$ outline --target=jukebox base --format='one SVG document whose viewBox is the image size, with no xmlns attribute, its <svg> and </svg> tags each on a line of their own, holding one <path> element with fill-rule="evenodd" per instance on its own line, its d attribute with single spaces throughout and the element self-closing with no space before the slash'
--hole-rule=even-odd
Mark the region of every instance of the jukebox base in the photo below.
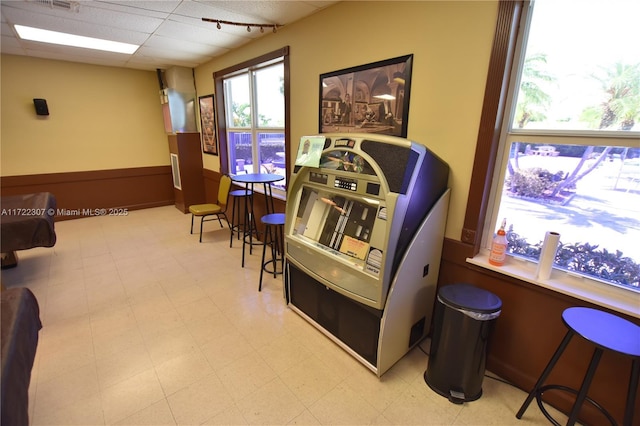
<svg viewBox="0 0 640 426">
<path fill-rule="evenodd" d="M 443 239 L 450 194 L 448 189 L 429 213 L 416 233 L 395 275 L 383 311 L 366 305 L 335 290 L 315 278 L 292 258 L 286 263 L 285 286 L 288 292 L 290 307 L 380 377 L 429 333 L 433 311 Z"/>
<path fill-rule="evenodd" d="M 287 265 L 288 271 L 290 303 L 298 313 L 302 313 L 309 319 L 330 335 L 335 337 L 367 362 L 373 366 L 377 365 L 377 356 L 380 326 L 383 311 L 366 306 L 343 295 L 325 286 L 290 263 Z"/>
</svg>

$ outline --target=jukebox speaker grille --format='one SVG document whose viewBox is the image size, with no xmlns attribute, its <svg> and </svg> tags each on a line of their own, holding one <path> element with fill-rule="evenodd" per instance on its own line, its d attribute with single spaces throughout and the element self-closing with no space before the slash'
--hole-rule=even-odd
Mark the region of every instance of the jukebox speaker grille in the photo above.
<svg viewBox="0 0 640 426">
<path fill-rule="evenodd" d="M 418 156 L 410 148 L 367 140 L 363 140 L 361 144 L 361 149 L 372 157 L 378 164 L 382 170 L 387 180 L 390 190 L 397 193 L 406 194 L 410 178 L 415 166 Z"/>
</svg>

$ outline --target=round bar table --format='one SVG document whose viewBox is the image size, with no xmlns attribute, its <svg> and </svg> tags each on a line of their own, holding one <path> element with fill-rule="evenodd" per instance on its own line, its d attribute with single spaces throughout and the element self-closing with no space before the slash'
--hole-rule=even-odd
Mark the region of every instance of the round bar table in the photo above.
<svg viewBox="0 0 640 426">
<path fill-rule="evenodd" d="M 284 179 L 284 176 L 276 174 L 253 173 L 251 174 L 243 174 L 231 176 L 232 180 L 237 183 L 245 184 L 245 190 L 250 191 L 255 194 L 254 186 L 257 184 L 262 184 L 265 201 L 266 214 L 275 213 L 271 184 Z M 253 197 L 251 197 L 249 203 L 245 203 L 245 215 L 242 262 L 242 267 L 244 267 L 245 259 L 245 245 L 249 243 L 250 255 L 252 251 L 253 241 L 253 234 L 257 236 L 258 232 L 256 226 L 254 215 Z M 247 237 L 249 240 L 247 243 Z"/>
</svg>

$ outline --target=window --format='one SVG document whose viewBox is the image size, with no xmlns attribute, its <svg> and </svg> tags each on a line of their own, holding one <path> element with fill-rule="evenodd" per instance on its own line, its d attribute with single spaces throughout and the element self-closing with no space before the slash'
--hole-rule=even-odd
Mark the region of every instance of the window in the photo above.
<svg viewBox="0 0 640 426">
<path fill-rule="evenodd" d="M 555 231 L 561 234 L 555 267 L 600 282 L 634 291 L 640 291 L 640 163 L 640 51 L 636 47 L 637 19 L 640 14 L 640 4 L 627 0 L 617 0 L 608 2 L 535 0 L 524 11 L 524 29 L 508 96 L 512 103 L 505 110 L 509 115 L 504 119 L 487 221 L 484 228 L 483 247 L 488 248 L 498 225 L 506 218 L 510 254 L 537 262 L 546 231 Z"/>
<path fill-rule="evenodd" d="M 218 118 L 221 152 L 221 167 L 224 172 L 232 174 L 257 173 L 270 173 L 285 176 L 285 180 L 273 183 L 273 194 L 284 198 L 286 194 L 286 178 L 288 174 L 288 130 L 287 123 L 288 77 L 288 50 L 286 48 L 214 74 L 217 93 L 222 93 L 222 107 L 217 109 L 223 111 Z"/>
</svg>

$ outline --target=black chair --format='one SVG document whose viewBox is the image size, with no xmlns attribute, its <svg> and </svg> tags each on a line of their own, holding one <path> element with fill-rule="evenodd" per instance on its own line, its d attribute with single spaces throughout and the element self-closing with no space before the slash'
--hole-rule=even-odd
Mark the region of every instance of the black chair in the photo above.
<svg viewBox="0 0 640 426">
<path fill-rule="evenodd" d="M 612 424 L 616 425 L 615 421 L 605 408 L 587 396 L 588 390 L 603 352 L 609 350 L 632 358 L 632 363 L 623 422 L 623 426 L 629 426 L 633 425 L 634 406 L 640 375 L 640 327 L 631 322 L 612 314 L 595 309 L 582 307 L 573 307 L 565 310 L 562 315 L 562 319 L 568 330 L 564 338 L 516 415 L 520 420 L 535 396 L 543 415 L 555 425 L 560 424 L 551 417 L 542 404 L 542 395 L 545 391 L 554 389 L 573 393 L 577 395 L 566 425 L 575 425 L 581 407 L 585 400 L 599 409 Z M 572 338 L 576 334 L 595 345 L 594 353 L 579 391 L 559 384 L 542 386 Z"/>
</svg>

